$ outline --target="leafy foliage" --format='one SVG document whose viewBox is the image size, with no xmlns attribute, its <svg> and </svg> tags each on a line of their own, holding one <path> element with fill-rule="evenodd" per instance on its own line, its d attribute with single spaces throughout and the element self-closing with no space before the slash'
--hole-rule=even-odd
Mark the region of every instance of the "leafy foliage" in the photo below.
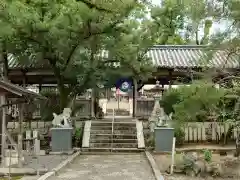
<svg viewBox="0 0 240 180">
<path fill-rule="evenodd" d="M 139 43 L 143 44 L 144 38 L 130 37 L 135 29 L 131 26 L 139 22 L 133 17 L 138 15 L 145 8 L 142 4 L 132 0 L 107 2 L 103 1 L 99 1 L 95 3 L 88 1 L 65 1 L 44 1 L 40 0 L 32 1 L 10 1 L 4 0 L 1 5 L 0 21 L 11 33 L 6 34 L 4 32 L 0 34 L 2 43 L 5 47 L 4 51 L 14 54 L 23 64 L 32 64 L 36 67 L 50 67 L 56 79 L 60 98 L 60 105 L 61 109 L 65 107 L 70 99 L 76 94 L 80 94 L 88 88 L 96 88 L 97 84 L 102 84 L 106 77 L 111 76 L 113 72 L 118 72 L 118 77 L 122 74 L 122 70 L 126 67 L 134 67 L 129 69 L 129 76 L 135 74 L 139 75 L 144 69 L 144 53 L 138 56 L 139 50 L 123 47 L 134 39 L 135 43 Z M 115 48 L 121 48 L 121 53 L 115 51 L 109 48 L 111 43 L 119 42 Z M 103 49 L 110 50 L 112 55 L 107 58 L 101 55 Z M 114 57 L 114 61 L 121 62 L 121 67 L 111 66 Z M 128 48 L 129 53 L 122 58 L 122 53 Z M 128 19 L 133 16 L 132 20 Z M 149 68 L 145 70 L 148 72 Z"/>
<path fill-rule="evenodd" d="M 214 84 L 207 82 L 197 82 L 189 86 L 178 87 L 178 89 L 170 90 L 164 94 L 161 104 L 163 105 L 164 110 L 169 113 L 173 112 L 173 118 L 181 122 L 198 121 L 206 121 L 212 118 L 218 118 L 219 107 L 221 106 L 223 100 L 226 93 L 226 89 L 218 89 L 214 87 Z"/>
<path fill-rule="evenodd" d="M 210 162 L 212 161 L 212 152 L 210 150 L 206 149 L 204 151 L 203 149 L 204 156 L 204 160 L 209 163 Z"/>
</svg>

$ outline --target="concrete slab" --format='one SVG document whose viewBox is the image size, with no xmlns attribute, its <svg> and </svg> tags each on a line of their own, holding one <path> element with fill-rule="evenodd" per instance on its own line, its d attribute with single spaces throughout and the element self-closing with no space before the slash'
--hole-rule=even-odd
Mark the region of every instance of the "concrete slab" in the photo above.
<svg viewBox="0 0 240 180">
<path fill-rule="evenodd" d="M 136 124 L 137 134 L 138 144 L 138 148 L 145 148 L 145 144 L 143 130 L 143 126 L 142 121 L 136 120 Z"/>
<path fill-rule="evenodd" d="M 37 174 L 37 170 L 36 170 L 32 168 L 10 168 L 10 170 L 9 172 L 9 168 L 0 168 L 0 175 L 8 175 L 9 173 L 13 176 L 22 175 L 35 175 Z M 41 174 L 45 174 L 47 171 L 47 169 L 39 169 L 39 173 Z"/>
<path fill-rule="evenodd" d="M 63 154 L 68 155 L 72 155 L 74 152 L 74 150 L 66 152 L 49 152 L 50 155 L 65 155 Z"/>
<path fill-rule="evenodd" d="M 20 179 L 21 180 L 37 180 L 38 176 L 25 176 Z"/>
<path fill-rule="evenodd" d="M 155 180 L 154 176 L 145 155 L 141 154 L 131 154 L 125 155 L 118 154 L 114 155 L 80 155 L 71 163 L 64 169 L 59 172 L 57 176 L 50 177 L 48 180 L 77 180 L 81 179 L 92 180 L 150 180 Z"/>
</svg>

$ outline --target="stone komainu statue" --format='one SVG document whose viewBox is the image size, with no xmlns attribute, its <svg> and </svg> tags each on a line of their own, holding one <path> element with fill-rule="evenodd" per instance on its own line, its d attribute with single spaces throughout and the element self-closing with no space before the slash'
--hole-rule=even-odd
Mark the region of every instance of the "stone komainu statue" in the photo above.
<svg viewBox="0 0 240 180">
<path fill-rule="evenodd" d="M 64 108 L 63 113 L 58 115 L 55 113 L 53 113 L 54 118 L 52 122 L 52 125 L 55 127 L 63 127 L 61 128 L 68 127 L 72 127 L 70 116 L 71 116 L 72 110 L 69 108 Z"/>
</svg>

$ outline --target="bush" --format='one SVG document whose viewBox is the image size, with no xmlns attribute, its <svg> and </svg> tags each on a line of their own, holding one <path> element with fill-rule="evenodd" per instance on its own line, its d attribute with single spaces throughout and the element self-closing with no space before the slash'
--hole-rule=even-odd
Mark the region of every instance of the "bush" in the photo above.
<svg viewBox="0 0 240 180">
<path fill-rule="evenodd" d="M 203 149 L 204 156 L 204 160 L 209 163 L 212 161 L 212 152 L 210 150 L 206 149 L 204 151 Z"/>
<path fill-rule="evenodd" d="M 173 105 L 176 104 L 178 104 L 181 100 L 181 94 L 179 90 L 180 89 L 172 89 L 168 90 L 166 93 L 165 92 L 163 97 L 162 100 L 160 100 L 160 104 L 161 106 L 164 110 L 167 115 L 172 114 L 170 113 L 174 113 L 174 109 Z"/>
<path fill-rule="evenodd" d="M 213 83 L 205 82 L 197 82 L 189 86 L 183 86 L 176 89 L 172 89 L 167 91 L 164 95 L 160 103 L 164 109 L 167 114 L 173 113 L 173 119 L 179 122 L 200 121 L 206 121 L 210 117 L 214 116 L 218 117 L 215 115 L 222 111 L 221 106 L 223 100 L 226 94 L 226 89 L 219 89 L 215 88 Z"/>
<path fill-rule="evenodd" d="M 179 127 L 177 128 L 175 128 L 174 133 L 174 135 L 176 139 L 176 145 L 182 145 L 184 142 L 185 137 L 185 133 L 183 129 Z"/>
<path fill-rule="evenodd" d="M 81 147 L 81 145 L 83 134 L 83 128 L 76 128 L 74 133 L 73 136 L 73 143 L 75 146 L 76 147 Z"/>
</svg>

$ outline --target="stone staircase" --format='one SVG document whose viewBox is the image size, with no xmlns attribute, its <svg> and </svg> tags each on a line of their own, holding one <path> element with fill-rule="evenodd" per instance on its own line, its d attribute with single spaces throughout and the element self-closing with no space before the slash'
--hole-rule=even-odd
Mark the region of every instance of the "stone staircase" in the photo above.
<svg viewBox="0 0 240 180">
<path fill-rule="evenodd" d="M 129 116 L 130 115 L 130 111 L 125 109 L 115 109 L 115 115 L 118 116 Z M 111 109 L 106 109 L 106 116 L 113 116 L 113 110 Z"/>
<path fill-rule="evenodd" d="M 93 120 L 91 121 L 91 125 L 89 137 L 89 147 L 86 147 L 82 150 L 90 151 L 105 152 L 139 152 L 144 150 L 144 146 L 139 147 L 139 136 L 136 135 L 139 134 L 137 129 L 139 129 L 136 125 L 136 121 L 129 117 L 129 118 L 123 117 L 125 118 L 116 118 L 113 123 L 112 118 L 106 118 L 102 120 Z"/>
</svg>

